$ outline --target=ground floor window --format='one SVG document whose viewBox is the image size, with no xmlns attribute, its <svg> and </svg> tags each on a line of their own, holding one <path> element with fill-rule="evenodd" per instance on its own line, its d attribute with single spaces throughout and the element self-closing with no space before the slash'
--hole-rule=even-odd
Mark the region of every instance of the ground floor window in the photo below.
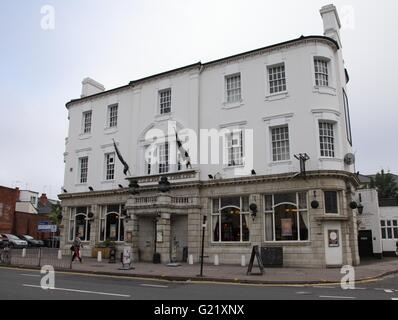
<svg viewBox="0 0 398 320">
<path fill-rule="evenodd" d="M 386 240 L 391 239 L 398 239 L 398 220 L 381 220 L 381 225 L 382 239 Z"/>
<path fill-rule="evenodd" d="M 82 241 L 90 241 L 91 221 L 88 217 L 89 207 L 77 207 L 71 209 L 69 219 L 69 241 L 73 241 L 77 235 L 80 237 Z"/>
<path fill-rule="evenodd" d="M 213 199 L 212 204 L 212 242 L 248 242 L 250 238 L 249 226 L 248 225 L 248 220 L 250 216 L 249 209 L 249 197 L 226 197 Z"/>
<path fill-rule="evenodd" d="M 265 234 L 265 241 L 305 241 L 309 240 L 309 221 L 307 203 L 307 193 L 291 193 L 267 195 L 264 196 L 265 208 L 264 216 Z"/>
<path fill-rule="evenodd" d="M 102 242 L 107 240 L 119 242 L 124 241 L 124 224 L 125 210 L 124 205 L 116 204 L 118 205 L 106 205 L 101 208 L 100 231 L 100 241 Z"/>
</svg>

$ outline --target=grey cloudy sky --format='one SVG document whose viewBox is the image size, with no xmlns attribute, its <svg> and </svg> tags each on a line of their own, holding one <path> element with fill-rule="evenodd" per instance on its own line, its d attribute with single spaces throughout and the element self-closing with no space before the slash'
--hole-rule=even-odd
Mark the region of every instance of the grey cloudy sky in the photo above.
<svg viewBox="0 0 398 320">
<path fill-rule="evenodd" d="M 104 84 L 107 89 L 126 84 L 131 80 L 195 62 L 203 62 L 288 40 L 303 35 L 322 34 L 322 24 L 318 9 L 332 1 L 308 0 L 304 1 L 230 0 L 142 0 L 138 1 L 124 0 L 113 1 L 101 0 L 59 0 L 47 1 L 3 0 L 0 4 L 0 153 L 0 185 L 33 189 L 56 197 L 63 183 L 64 166 L 63 161 L 64 143 L 68 124 L 65 103 L 81 94 L 81 80 L 87 75 Z M 357 169 L 364 173 L 373 173 L 383 168 L 398 173 L 397 120 L 396 78 L 398 67 L 396 61 L 398 20 L 396 16 L 398 5 L 397 0 L 381 0 L 377 1 L 359 0 L 346 1 L 334 0 L 334 4 L 338 7 L 344 26 L 342 33 L 344 56 L 351 78 L 349 89 L 354 146 L 357 157 Z M 47 31 L 41 29 L 41 7 L 51 4 L 55 9 L 55 30 Z"/>
</svg>

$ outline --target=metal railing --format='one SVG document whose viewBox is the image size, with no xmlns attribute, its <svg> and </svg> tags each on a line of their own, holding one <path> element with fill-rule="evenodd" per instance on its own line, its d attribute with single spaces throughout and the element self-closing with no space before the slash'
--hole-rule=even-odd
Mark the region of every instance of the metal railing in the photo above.
<svg viewBox="0 0 398 320">
<path fill-rule="evenodd" d="M 53 248 L 29 248 L 23 249 L 9 248 L 5 248 L 0 250 L 0 265 L 16 266 L 33 267 L 41 267 L 46 265 L 50 265 L 55 269 L 72 269 L 71 256 L 67 255 L 62 255 L 62 253 L 59 249 Z"/>
</svg>

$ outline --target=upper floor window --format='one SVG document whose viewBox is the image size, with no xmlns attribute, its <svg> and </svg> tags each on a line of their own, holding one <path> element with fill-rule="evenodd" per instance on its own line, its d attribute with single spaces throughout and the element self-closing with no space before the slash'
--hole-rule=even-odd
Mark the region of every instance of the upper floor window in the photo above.
<svg viewBox="0 0 398 320">
<path fill-rule="evenodd" d="M 382 239 L 386 240 L 389 239 L 398 239 L 398 220 L 381 220 L 381 225 Z"/>
<path fill-rule="evenodd" d="M 92 111 L 88 111 L 83 113 L 83 133 L 85 134 L 87 134 L 91 133 L 92 119 Z"/>
<path fill-rule="evenodd" d="M 320 121 L 322 122 L 319 122 L 319 129 L 320 147 L 320 151 L 321 157 L 328 157 L 332 158 L 335 157 L 335 146 L 334 127 L 334 123 L 324 121 Z"/>
<path fill-rule="evenodd" d="M 343 94 L 344 108 L 346 125 L 347 139 L 351 146 L 352 146 L 352 135 L 350 117 L 349 106 L 348 97 L 345 90 L 343 88 Z"/>
<path fill-rule="evenodd" d="M 81 157 L 83 158 L 79 158 L 79 172 L 80 176 L 79 179 L 80 183 L 87 183 L 88 169 L 88 157 Z"/>
<path fill-rule="evenodd" d="M 162 115 L 171 113 L 171 88 L 159 91 L 159 98 L 160 114 Z"/>
<path fill-rule="evenodd" d="M 316 86 L 320 86 L 325 87 L 329 86 L 329 77 L 328 64 L 328 60 L 321 58 L 315 58 L 314 60 L 315 74 L 315 82 Z"/>
<path fill-rule="evenodd" d="M 159 146 L 158 155 L 159 153 L 159 173 L 165 173 L 169 172 L 169 144 L 167 141 Z"/>
<path fill-rule="evenodd" d="M 30 202 L 34 205 L 36 205 L 36 202 L 37 198 L 33 196 L 30 197 Z"/>
<path fill-rule="evenodd" d="M 325 208 L 325 213 L 330 214 L 337 214 L 338 212 L 338 195 L 337 191 L 326 191 L 324 192 Z"/>
<path fill-rule="evenodd" d="M 112 105 L 108 107 L 108 128 L 117 127 L 118 115 L 118 105 Z"/>
<path fill-rule="evenodd" d="M 115 166 L 115 153 L 110 153 L 105 155 L 105 168 L 106 170 L 105 175 L 105 179 L 108 180 L 114 180 Z"/>
<path fill-rule="evenodd" d="M 268 68 L 269 86 L 270 94 L 272 94 L 287 91 L 286 80 L 285 65 L 283 64 L 273 66 L 269 67 Z"/>
<path fill-rule="evenodd" d="M 241 101 L 241 77 L 240 73 L 232 75 L 226 76 L 225 80 L 226 86 L 226 101 L 227 103 L 231 103 Z"/>
<path fill-rule="evenodd" d="M 243 131 L 241 130 L 234 130 L 233 132 L 229 133 L 226 134 L 226 146 L 228 165 L 230 167 L 234 166 L 243 165 Z"/>
<path fill-rule="evenodd" d="M 275 162 L 279 161 L 290 160 L 290 156 L 289 135 L 289 130 L 287 125 L 279 127 L 271 128 L 272 144 L 272 153 L 273 161 Z"/>
</svg>

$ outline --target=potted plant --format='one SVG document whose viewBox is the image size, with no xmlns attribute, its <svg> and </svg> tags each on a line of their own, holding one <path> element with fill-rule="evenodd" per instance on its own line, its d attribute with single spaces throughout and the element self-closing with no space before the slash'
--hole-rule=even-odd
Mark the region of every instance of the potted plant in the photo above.
<svg viewBox="0 0 398 320">
<path fill-rule="evenodd" d="M 116 246 L 115 242 L 110 240 L 105 240 L 104 242 L 98 243 L 93 247 L 92 252 L 92 257 L 95 258 L 98 256 L 98 252 L 101 251 L 102 253 L 102 258 L 104 259 L 108 259 L 110 254 L 110 250 Z"/>
</svg>

